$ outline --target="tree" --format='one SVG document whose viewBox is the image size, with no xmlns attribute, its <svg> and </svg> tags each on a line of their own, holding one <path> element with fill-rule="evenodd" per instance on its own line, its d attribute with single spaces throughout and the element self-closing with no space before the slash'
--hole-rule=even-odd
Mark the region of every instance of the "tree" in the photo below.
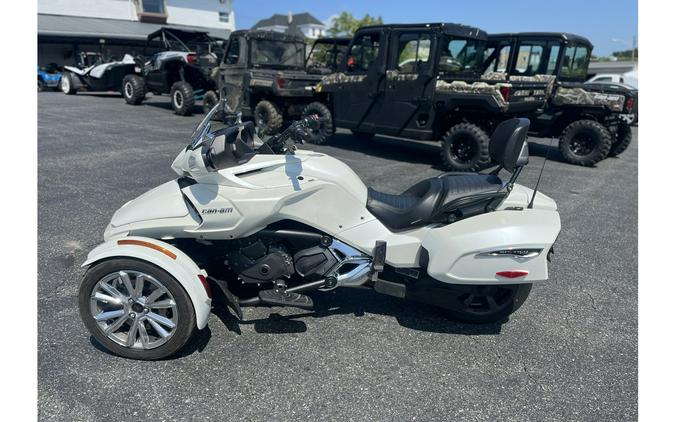
<svg viewBox="0 0 675 422">
<path fill-rule="evenodd" d="M 341 14 L 332 20 L 332 25 L 328 31 L 331 36 L 347 36 L 351 37 L 357 29 L 364 26 L 377 25 L 383 24 L 383 20 L 380 16 L 374 17 L 367 14 L 361 19 L 356 19 L 350 12 L 342 12 Z"/>
</svg>

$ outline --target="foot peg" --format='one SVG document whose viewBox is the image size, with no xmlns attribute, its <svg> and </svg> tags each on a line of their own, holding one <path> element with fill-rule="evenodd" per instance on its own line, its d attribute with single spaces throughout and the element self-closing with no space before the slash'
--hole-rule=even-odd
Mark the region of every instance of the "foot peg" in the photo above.
<svg viewBox="0 0 675 422">
<path fill-rule="evenodd" d="M 312 300 L 310 297 L 297 293 L 276 289 L 260 291 L 258 295 L 262 303 L 279 306 L 289 306 L 308 309 L 312 309 L 314 305 Z"/>
</svg>

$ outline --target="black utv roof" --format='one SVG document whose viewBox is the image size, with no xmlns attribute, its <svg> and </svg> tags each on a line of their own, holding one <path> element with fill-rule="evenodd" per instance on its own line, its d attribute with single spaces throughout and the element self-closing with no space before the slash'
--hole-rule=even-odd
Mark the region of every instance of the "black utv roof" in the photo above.
<svg viewBox="0 0 675 422">
<path fill-rule="evenodd" d="M 453 36 L 478 39 L 487 40 L 487 33 L 481 29 L 474 27 L 461 24 L 447 23 L 418 23 L 414 24 L 391 24 L 379 25 L 362 27 L 356 32 L 367 29 L 400 29 L 427 28 L 436 29 L 445 34 Z"/>
<path fill-rule="evenodd" d="M 190 42 L 194 40 L 201 39 L 208 39 L 209 37 L 208 32 L 203 31 L 189 30 L 179 29 L 167 27 L 163 27 L 149 34 L 147 37 L 148 41 L 158 37 L 164 33 L 169 33 L 176 37 L 184 42 Z"/>
<path fill-rule="evenodd" d="M 244 36 L 248 39 L 261 39 L 282 41 L 293 42 L 304 42 L 304 38 L 298 35 L 273 31 L 261 30 L 239 30 L 231 33 L 229 37 Z"/>
<path fill-rule="evenodd" d="M 534 39 L 540 40 L 541 39 L 560 39 L 568 42 L 572 42 L 580 44 L 586 44 L 592 48 L 593 44 L 585 37 L 576 34 L 560 32 L 523 32 L 519 33 L 507 33 L 491 34 L 487 37 L 491 40 L 502 39 L 511 39 L 516 38 L 533 40 Z"/>
</svg>

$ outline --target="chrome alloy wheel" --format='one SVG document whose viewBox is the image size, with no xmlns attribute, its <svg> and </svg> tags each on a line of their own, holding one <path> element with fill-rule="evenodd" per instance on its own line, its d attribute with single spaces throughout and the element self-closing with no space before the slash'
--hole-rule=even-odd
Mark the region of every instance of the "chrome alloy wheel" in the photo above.
<svg viewBox="0 0 675 422">
<path fill-rule="evenodd" d="M 108 338 L 122 346 L 133 349 L 152 349 L 160 346 L 168 341 L 175 332 L 178 322 L 178 311 L 175 299 L 164 285 L 152 276 L 138 271 L 120 271 L 107 275 L 97 282 L 90 297 L 90 312 L 97 325 Z"/>
</svg>

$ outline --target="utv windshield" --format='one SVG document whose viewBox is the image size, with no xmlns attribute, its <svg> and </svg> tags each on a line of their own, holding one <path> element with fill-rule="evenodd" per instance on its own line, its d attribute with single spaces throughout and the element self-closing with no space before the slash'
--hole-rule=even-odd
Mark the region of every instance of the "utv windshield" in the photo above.
<svg viewBox="0 0 675 422">
<path fill-rule="evenodd" d="M 460 38 L 447 36 L 444 36 L 441 41 L 438 68 L 439 74 L 464 73 L 480 73 L 483 59 L 483 53 L 486 47 L 486 41 L 482 40 Z"/>
<path fill-rule="evenodd" d="M 303 68 L 305 64 L 305 45 L 301 42 L 293 42 L 273 40 L 257 39 L 251 41 L 251 54 L 250 58 L 252 66 L 261 67 L 292 68 Z"/>
<path fill-rule="evenodd" d="M 307 68 L 325 68 L 335 70 L 347 51 L 348 45 L 341 45 L 334 43 L 316 42 L 313 46 L 307 61 Z"/>
</svg>

